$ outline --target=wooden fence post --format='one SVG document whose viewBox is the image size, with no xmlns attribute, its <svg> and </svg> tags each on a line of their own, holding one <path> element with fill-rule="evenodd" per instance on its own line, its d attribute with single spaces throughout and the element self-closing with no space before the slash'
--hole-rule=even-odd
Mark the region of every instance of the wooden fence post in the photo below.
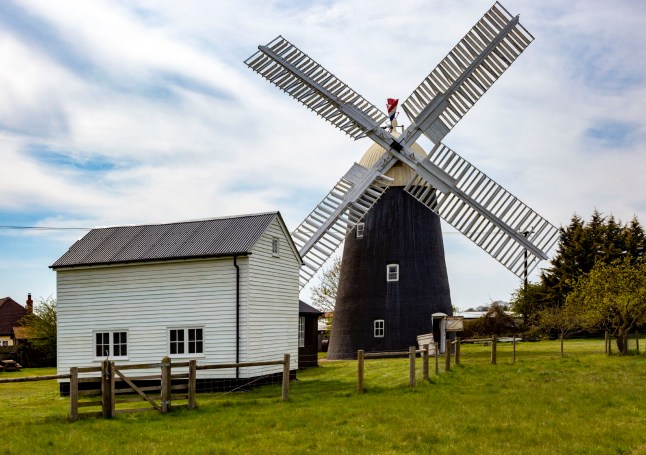
<svg viewBox="0 0 646 455">
<path fill-rule="evenodd" d="M 197 360 L 193 359 L 189 361 L 188 392 L 188 409 L 194 409 L 197 407 L 196 400 L 196 361 Z"/>
<path fill-rule="evenodd" d="M 161 361 L 161 413 L 163 414 L 168 412 L 171 407 L 171 360 L 168 356 L 164 356 Z"/>
<path fill-rule="evenodd" d="M 101 385 L 102 407 L 102 414 L 103 418 L 112 418 L 112 405 L 111 401 L 112 395 L 111 387 L 110 368 L 110 363 L 107 359 L 102 362 L 101 377 Z"/>
<path fill-rule="evenodd" d="M 284 354 L 283 366 L 282 389 L 282 401 L 288 401 L 289 397 L 290 368 L 290 353 Z"/>
<path fill-rule="evenodd" d="M 512 362 L 515 363 L 516 361 L 516 335 L 513 335 L 513 339 L 512 341 L 513 347 L 513 351 Z"/>
<path fill-rule="evenodd" d="M 606 329 L 604 333 L 604 352 L 605 354 L 609 354 L 609 331 Z"/>
<path fill-rule="evenodd" d="M 456 337 L 455 346 L 455 364 L 458 365 L 460 364 L 460 348 L 461 342 L 460 337 Z"/>
<path fill-rule="evenodd" d="M 429 366 L 428 362 L 429 352 L 429 345 L 424 345 L 422 348 L 422 357 L 423 367 L 422 365 L 423 378 L 424 382 L 429 380 Z"/>
<path fill-rule="evenodd" d="M 110 384 L 110 417 L 114 417 L 116 414 L 116 380 L 115 367 L 114 362 L 109 362 Z"/>
<path fill-rule="evenodd" d="M 451 365 L 451 347 L 452 343 L 451 341 L 447 339 L 445 345 L 445 371 L 450 371 Z"/>
<path fill-rule="evenodd" d="M 416 351 L 415 346 L 410 346 L 409 349 L 409 387 L 416 387 Z"/>
<path fill-rule="evenodd" d="M 611 335 L 609 331 L 608 334 L 609 334 L 608 339 L 607 354 L 610 355 L 612 355 L 612 333 Z"/>
<path fill-rule="evenodd" d="M 358 364 L 358 370 L 357 391 L 360 393 L 364 393 L 365 389 L 364 388 L 364 350 L 358 350 L 357 356 Z"/>
<path fill-rule="evenodd" d="M 78 412 L 78 367 L 71 367 L 70 370 L 70 421 L 77 421 L 79 417 Z"/>
<path fill-rule="evenodd" d="M 635 333 L 636 348 L 636 352 L 639 353 L 640 353 L 639 338 L 639 333 L 638 329 Z"/>
<path fill-rule="evenodd" d="M 436 375 L 439 375 L 439 343 L 434 343 L 435 345 L 435 371 Z"/>
<path fill-rule="evenodd" d="M 493 335 L 492 339 L 491 356 L 491 363 L 495 365 L 497 362 L 497 339 L 496 335 Z"/>
</svg>

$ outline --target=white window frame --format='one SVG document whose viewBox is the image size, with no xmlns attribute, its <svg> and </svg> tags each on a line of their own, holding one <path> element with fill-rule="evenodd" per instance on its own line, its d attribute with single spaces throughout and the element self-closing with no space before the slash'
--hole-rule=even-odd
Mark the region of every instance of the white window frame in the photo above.
<svg viewBox="0 0 646 455">
<path fill-rule="evenodd" d="M 363 222 L 359 222 L 361 223 L 357 223 L 356 228 L 356 238 L 362 238 L 364 237 L 365 229 L 365 223 Z"/>
<path fill-rule="evenodd" d="M 394 282 L 399 281 L 399 264 L 388 264 L 387 267 L 387 281 L 390 282 Z"/>
<path fill-rule="evenodd" d="M 279 257 L 280 253 L 280 245 L 279 238 L 277 237 L 272 237 L 272 256 L 275 257 Z"/>
<path fill-rule="evenodd" d="M 384 337 L 385 329 L 385 323 L 384 319 L 378 319 L 373 321 L 374 337 L 377 338 L 382 338 Z"/>
<path fill-rule="evenodd" d="M 117 329 L 119 330 L 95 330 L 93 333 L 93 351 L 95 360 L 113 359 L 126 360 L 128 359 L 129 351 L 129 331 L 127 330 Z M 107 346 L 108 353 L 107 357 L 104 352 L 103 355 L 97 355 L 97 334 L 108 335 L 107 344 L 102 341 L 101 346 Z M 120 347 L 119 351 L 121 352 L 121 346 L 125 346 L 126 355 L 123 355 L 119 352 L 119 356 L 115 354 L 115 348 L 118 344 Z M 121 334 L 125 334 L 125 342 L 121 342 Z"/>
<path fill-rule="evenodd" d="M 303 316 L 299 316 L 298 335 L 298 347 L 300 348 L 305 347 L 305 317 Z"/>
<path fill-rule="evenodd" d="M 167 342 L 167 349 L 169 357 L 174 358 L 187 358 L 204 357 L 205 340 L 204 333 L 205 335 L 204 326 L 187 326 L 185 327 L 172 327 L 168 328 L 167 333 L 168 337 Z M 201 339 L 196 337 L 196 339 L 192 341 L 190 340 L 191 330 L 201 330 Z M 181 349 L 183 352 L 172 353 L 171 343 L 181 343 Z M 182 340 L 172 341 L 172 332 L 174 331 L 178 333 L 182 332 Z M 190 352 L 191 348 L 191 343 L 201 343 L 201 352 L 197 350 L 198 346 L 195 346 L 196 352 Z"/>
</svg>

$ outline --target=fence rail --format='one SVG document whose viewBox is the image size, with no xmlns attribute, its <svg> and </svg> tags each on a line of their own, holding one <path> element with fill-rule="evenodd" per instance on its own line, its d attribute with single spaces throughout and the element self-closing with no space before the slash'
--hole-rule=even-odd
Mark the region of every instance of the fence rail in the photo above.
<svg viewBox="0 0 646 455">
<path fill-rule="evenodd" d="M 12 378 L 4 378 L 0 379 L 0 383 L 9 383 L 28 382 L 48 380 L 65 379 L 69 379 L 71 374 L 63 374 L 61 375 L 53 375 L 35 376 Z"/>
<path fill-rule="evenodd" d="M 97 417 L 110 418 L 118 414 L 148 411 L 166 413 L 172 408 L 186 407 L 190 409 L 196 408 L 197 370 L 242 368 L 262 366 L 283 365 L 282 378 L 282 401 L 289 400 L 290 354 L 285 354 L 282 360 L 258 362 L 244 362 L 238 363 L 197 365 L 196 360 L 172 363 L 169 357 L 164 357 L 160 363 L 150 363 L 119 365 L 107 360 L 103 361 L 101 366 L 93 367 L 71 367 L 69 374 L 33 376 L 0 379 L 0 383 L 12 383 L 66 379 L 70 379 L 70 421 L 77 421 L 81 417 Z M 123 371 L 134 370 L 157 369 L 161 369 L 161 374 L 127 376 Z M 101 390 L 79 390 L 79 383 L 101 383 Z M 144 402 L 150 406 L 140 408 L 115 408 L 119 404 L 137 403 Z M 159 385 L 145 386 L 136 385 L 135 381 L 160 381 Z M 92 401 L 79 401 L 80 396 L 100 395 L 101 399 Z M 79 377 L 79 373 L 101 373 L 100 377 Z M 187 368 L 189 373 L 172 373 L 172 368 Z M 79 412 L 79 409 L 94 408 L 101 407 L 101 411 Z M 140 396 L 134 397 L 118 397 L 116 396 L 134 392 Z M 174 402 L 186 400 L 186 404 L 173 404 Z M 154 399 L 149 392 L 159 392 Z M 176 383 L 185 379 L 186 383 Z M 127 386 L 117 388 L 117 384 Z M 159 404 L 155 399 L 159 396 Z"/>
</svg>

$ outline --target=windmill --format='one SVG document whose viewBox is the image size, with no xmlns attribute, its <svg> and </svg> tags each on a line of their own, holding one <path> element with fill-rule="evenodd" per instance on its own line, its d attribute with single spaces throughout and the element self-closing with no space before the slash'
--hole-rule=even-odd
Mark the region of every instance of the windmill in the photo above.
<svg viewBox="0 0 646 455">
<path fill-rule="evenodd" d="M 304 261 L 300 276 L 301 289 L 346 239 L 343 263 L 328 358 L 349 358 L 358 350 L 399 350 L 415 343 L 415 335 L 430 331 L 432 313 L 440 311 L 450 314 L 451 309 L 439 218 L 443 219 L 516 275 L 522 278 L 532 271 L 558 239 L 558 229 L 443 143 L 442 139 L 515 60 L 533 40 L 532 35 L 500 3 L 495 3 L 401 105 L 411 123 L 399 135 L 388 122 L 388 116 L 283 37 L 278 36 L 245 61 L 246 65 L 355 140 L 369 136 L 379 152 L 354 164 L 292 234 Z M 426 155 L 415 142 L 423 134 L 433 143 L 432 149 Z M 359 245 L 366 238 L 374 241 Z"/>
</svg>

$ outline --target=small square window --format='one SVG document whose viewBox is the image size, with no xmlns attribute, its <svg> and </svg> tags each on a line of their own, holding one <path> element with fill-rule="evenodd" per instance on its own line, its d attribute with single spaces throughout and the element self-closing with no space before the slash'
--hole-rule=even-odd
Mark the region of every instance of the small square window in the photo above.
<svg viewBox="0 0 646 455">
<path fill-rule="evenodd" d="M 184 329 L 170 329 L 170 354 L 172 355 L 181 354 L 185 354 L 184 346 L 185 348 L 184 339 Z"/>
<path fill-rule="evenodd" d="M 380 319 L 378 320 L 374 320 L 374 336 L 375 338 L 379 338 L 384 337 L 384 320 Z"/>
<path fill-rule="evenodd" d="M 276 256 L 275 257 L 279 256 L 279 239 L 277 238 L 272 238 L 272 256 Z"/>
<path fill-rule="evenodd" d="M 127 332 L 115 332 L 113 335 L 113 357 L 127 357 Z"/>
<path fill-rule="evenodd" d="M 365 227 L 365 223 L 361 222 L 356 225 L 356 238 L 362 238 L 364 237 Z"/>
<path fill-rule="evenodd" d="M 95 332 L 95 358 L 124 358 L 128 356 L 127 343 L 127 331 L 116 331 L 112 332 Z"/>
<path fill-rule="evenodd" d="M 169 354 L 172 356 L 191 356 L 197 354 L 202 355 L 204 352 L 204 337 L 202 328 L 181 328 L 177 329 L 169 329 Z"/>
<path fill-rule="evenodd" d="M 399 264 L 388 264 L 387 267 L 387 281 L 391 282 L 392 281 L 399 281 Z"/>
<path fill-rule="evenodd" d="M 188 350 L 189 354 L 203 353 L 203 329 L 188 329 Z"/>
</svg>

